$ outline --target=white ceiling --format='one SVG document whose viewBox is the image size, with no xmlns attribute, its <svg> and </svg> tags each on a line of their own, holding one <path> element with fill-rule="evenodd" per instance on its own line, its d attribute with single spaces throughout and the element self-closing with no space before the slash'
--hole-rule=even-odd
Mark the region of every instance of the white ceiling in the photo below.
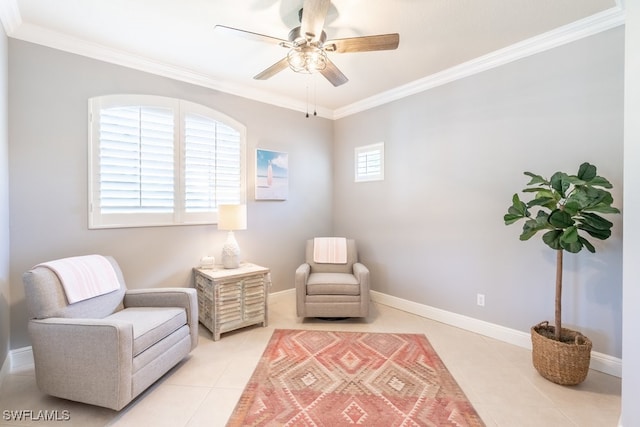
<svg viewBox="0 0 640 427">
<path fill-rule="evenodd" d="M 506 49 L 512 53 L 514 44 L 525 55 L 532 52 L 530 45 L 538 45 L 541 49 L 552 40 L 570 40 L 623 23 L 624 12 L 619 0 L 333 0 L 325 25 L 328 39 L 399 32 L 400 42 L 398 50 L 358 53 L 329 53 L 331 59 L 350 80 L 337 88 L 317 74 L 310 78 L 287 69 L 265 82 L 251 78 L 286 55 L 287 50 L 281 47 L 231 36 L 215 31 L 213 26 L 220 24 L 285 39 L 290 29 L 299 25 L 297 14 L 304 0 L 0 0 L 0 18 L 9 36 L 191 82 L 247 97 L 300 110 L 306 109 L 307 95 L 313 109 L 314 98 L 321 115 L 333 117 L 417 90 L 429 80 L 453 70 L 461 71 L 464 64 L 482 64 Z"/>
</svg>

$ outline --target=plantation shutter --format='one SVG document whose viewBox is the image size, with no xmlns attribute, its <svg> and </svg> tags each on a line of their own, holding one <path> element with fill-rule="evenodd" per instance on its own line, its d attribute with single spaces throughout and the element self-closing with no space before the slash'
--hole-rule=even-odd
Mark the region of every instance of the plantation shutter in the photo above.
<svg viewBox="0 0 640 427">
<path fill-rule="evenodd" d="M 355 181 L 360 182 L 378 180 L 384 179 L 384 143 L 379 143 L 355 148 Z"/>
<path fill-rule="evenodd" d="M 178 99 L 146 95 L 107 95 L 89 99 L 89 197 L 88 202 L 89 228 L 156 226 L 186 224 L 216 224 L 218 204 L 243 204 L 246 199 L 246 166 L 245 157 L 246 131 L 243 125 L 229 117 L 205 106 Z"/>
<path fill-rule="evenodd" d="M 186 213 L 201 212 L 213 212 L 219 204 L 237 204 L 241 202 L 241 137 L 240 132 L 221 122 L 198 114 L 191 113 L 185 115 L 185 209 Z"/>
<path fill-rule="evenodd" d="M 119 213 L 171 213 L 174 207 L 174 112 L 168 108 L 143 107 L 132 106 L 100 109 L 99 148 L 99 181 L 100 193 L 99 208 L 102 214 Z"/>
</svg>

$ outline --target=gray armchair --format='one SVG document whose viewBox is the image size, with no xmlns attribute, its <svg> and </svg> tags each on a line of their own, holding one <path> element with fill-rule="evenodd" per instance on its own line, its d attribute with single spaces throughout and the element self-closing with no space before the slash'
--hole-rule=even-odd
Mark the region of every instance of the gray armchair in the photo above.
<svg viewBox="0 0 640 427">
<path fill-rule="evenodd" d="M 42 392 L 58 397 L 119 410 L 146 389 L 186 356 L 196 347 L 198 340 L 198 306 L 195 288 L 160 288 L 145 290 L 127 290 L 120 268 L 114 258 L 106 257 L 114 267 L 121 289 L 71 304 L 67 302 L 66 294 L 56 273 L 47 267 L 37 266 L 22 275 L 29 318 L 28 330 L 33 350 L 37 385 Z"/>
<path fill-rule="evenodd" d="M 355 241 L 351 239 L 346 239 L 346 263 L 319 263 L 314 261 L 314 239 L 309 239 L 306 245 L 305 263 L 298 267 L 295 274 L 296 300 L 296 308 L 298 317 L 324 317 L 328 318 L 345 317 L 368 317 L 370 295 L 369 270 L 362 263 L 358 262 L 358 255 Z"/>
</svg>

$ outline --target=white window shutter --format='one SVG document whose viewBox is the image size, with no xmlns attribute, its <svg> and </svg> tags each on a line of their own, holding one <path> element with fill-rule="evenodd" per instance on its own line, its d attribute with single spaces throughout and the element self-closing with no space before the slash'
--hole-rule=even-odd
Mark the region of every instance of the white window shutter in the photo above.
<svg viewBox="0 0 640 427">
<path fill-rule="evenodd" d="M 196 114 L 186 114 L 185 119 L 185 206 L 186 212 L 199 212 L 216 210 L 218 204 L 240 204 L 241 177 L 240 168 L 241 163 L 240 134 L 237 130 L 213 119 Z"/>
<path fill-rule="evenodd" d="M 137 212 L 162 213 L 172 212 L 174 207 L 174 169 L 173 142 L 174 128 L 173 113 L 170 109 L 146 107 L 117 107 L 100 110 L 100 149 L 99 153 L 100 165 L 99 179 L 100 183 L 100 208 L 102 213 L 133 213 Z"/>
<path fill-rule="evenodd" d="M 357 147 L 356 146 L 354 156 L 355 162 L 354 166 L 355 174 L 355 182 L 361 182 L 383 180 L 384 178 L 384 144 L 382 142 L 365 146 Z"/>
<path fill-rule="evenodd" d="M 89 228 L 98 228 L 194 224 L 208 224 L 217 222 L 217 208 L 219 204 L 237 204 L 245 202 L 246 174 L 245 147 L 246 141 L 245 126 L 207 107 L 176 99 L 142 95 L 110 95 L 89 99 L 90 136 L 89 141 Z"/>
</svg>

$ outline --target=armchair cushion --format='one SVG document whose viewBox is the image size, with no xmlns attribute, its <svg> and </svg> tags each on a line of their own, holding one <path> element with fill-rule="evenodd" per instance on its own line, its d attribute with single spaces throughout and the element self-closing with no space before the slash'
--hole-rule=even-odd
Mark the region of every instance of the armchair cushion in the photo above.
<svg viewBox="0 0 640 427">
<path fill-rule="evenodd" d="M 307 283 L 307 295 L 360 295 L 360 285 L 354 274 L 338 273 L 314 273 L 309 276 Z"/>
<path fill-rule="evenodd" d="M 145 289 L 127 290 L 124 296 L 124 306 L 128 308 L 131 307 L 180 307 L 185 309 L 188 324 L 190 332 L 192 350 L 197 346 L 198 340 L 198 308 L 197 293 L 195 289 L 191 288 L 156 288 L 152 289 Z"/>
<path fill-rule="evenodd" d="M 131 308 L 127 308 L 106 317 L 105 320 L 113 320 L 122 321 L 131 324 L 133 328 L 133 356 L 136 356 L 168 336 L 187 323 L 185 310 L 181 308 L 136 307 Z"/>
</svg>

